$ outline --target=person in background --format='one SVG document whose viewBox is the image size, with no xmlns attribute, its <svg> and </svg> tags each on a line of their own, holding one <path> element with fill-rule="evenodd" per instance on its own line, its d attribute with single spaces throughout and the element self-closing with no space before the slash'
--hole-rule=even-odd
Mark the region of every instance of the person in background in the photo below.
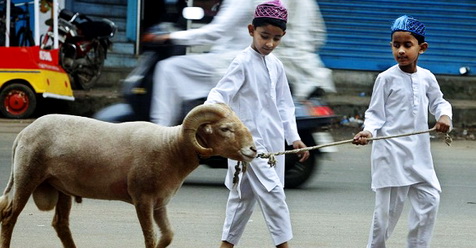
<svg viewBox="0 0 476 248">
<path fill-rule="evenodd" d="M 452 109 L 450 103 L 444 99 L 436 78 L 430 71 L 417 65 L 419 56 L 427 50 L 428 44 L 425 40 L 425 25 L 416 19 L 406 16 L 402 16 L 395 20 L 391 28 L 391 45 L 394 58 L 397 64 L 379 74 L 375 82 L 369 108 L 365 113 L 364 130 L 355 135 L 353 144 L 366 145 L 369 137 L 394 135 L 403 133 L 428 130 L 428 112 L 434 115 L 437 121 L 435 127 L 437 132 L 448 132 L 452 125 Z M 369 238 L 367 247 L 378 248 L 386 247 L 385 243 L 392 233 L 402 212 L 406 198 L 411 203 L 411 207 L 408 219 L 409 223 L 409 231 L 407 239 L 407 248 L 420 248 L 429 247 L 440 199 L 441 188 L 434 167 L 430 149 L 430 142 L 429 133 L 417 135 L 383 140 L 374 141 L 372 147 L 371 167 L 372 179 L 371 187 L 375 192 L 375 206 Z"/>
<path fill-rule="evenodd" d="M 197 29 L 174 32 L 166 35 L 159 35 L 149 34 L 145 36 L 147 41 L 164 42 L 169 41 L 173 44 L 191 46 L 212 45 L 210 52 L 205 54 L 196 54 L 172 57 L 158 63 L 155 70 L 153 92 L 150 117 L 152 122 L 162 125 L 169 126 L 180 123 L 181 111 L 184 102 L 197 99 L 205 98 L 211 88 L 213 88 L 223 75 L 233 58 L 243 49 L 249 45 L 250 39 L 246 32 L 246 27 L 252 20 L 254 7 L 266 1 L 260 0 L 223 0 L 215 17 L 212 22 Z M 321 89 L 327 92 L 335 92 L 330 70 L 325 68 L 316 53 L 316 49 L 325 42 L 325 27 L 316 2 L 312 0 L 304 0 L 296 1 L 282 0 L 285 6 L 289 5 L 289 10 L 293 15 L 288 23 L 289 26 L 296 29 L 289 32 L 289 41 L 282 41 L 283 49 L 276 49 L 278 57 L 290 68 L 286 68 L 286 73 L 290 81 L 292 89 L 297 99 L 302 100 Z"/>
<path fill-rule="evenodd" d="M 275 50 L 274 54 L 283 62 L 288 80 L 292 87 L 293 96 L 298 100 L 304 100 L 313 96 L 319 96 L 325 93 L 335 93 L 336 91 L 332 76 L 332 70 L 326 68 L 321 60 L 318 52 L 326 41 L 326 28 L 325 23 L 316 0 L 301 0 L 297 1 L 288 1 L 286 6 L 289 12 L 288 27 L 286 38 L 281 44 L 279 48 Z"/>
<path fill-rule="evenodd" d="M 294 104 L 283 66 L 279 59 L 271 53 L 280 43 L 286 31 L 287 12 L 279 0 L 275 0 L 257 5 L 252 24 L 248 24 L 248 32 L 252 39 L 251 45 L 236 56 L 224 76 L 210 92 L 205 104 L 214 103 L 224 103 L 229 105 L 252 133 L 258 152 L 283 151 L 285 141 L 296 149 L 307 147 L 300 139 L 297 129 L 294 111 Z M 236 161 L 229 160 L 227 177 L 225 183 L 230 191 L 227 205 L 225 222 L 223 228 L 221 248 L 228 248 L 233 247 L 238 243 L 251 216 L 258 202 L 275 245 L 281 248 L 289 247 L 288 242 L 292 237 L 292 230 L 289 210 L 285 200 L 284 185 L 284 156 L 278 156 L 276 167 L 270 167 L 267 160 L 259 158 L 255 159 L 238 174 L 238 182 L 234 181 Z M 309 151 L 300 154 L 302 162 L 309 158 Z"/>
<path fill-rule="evenodd" d="M 65 5 L 64 0 L 58 0 L 57 2 L 57 6 L 53 6 L 53 0 L 40 0 L 40 17 L 39 15 L 40 23 L 40 34 L 45 34 L 49 31 L 49 27 L 53 25 L 53 20 L 54 14 L 60 15 L 59 14 L 64 7 Z"/>
</svg>

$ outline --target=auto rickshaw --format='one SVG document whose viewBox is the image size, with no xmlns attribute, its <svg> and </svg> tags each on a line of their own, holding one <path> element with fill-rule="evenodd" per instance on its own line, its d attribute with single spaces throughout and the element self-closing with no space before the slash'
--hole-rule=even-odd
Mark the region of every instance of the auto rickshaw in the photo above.
<svg viewBox="0 0 476 248">
<path fill-rule="evenodd" d="M 63 69 L 59 62 L 59 52 L 57 39 L 55 39 L 54 49 L 42 50 L 39 46 L 39 1 L 34 1 L 34 43 L 27 46 L 17 46 L 21 43 L 11 45 L 11 33 L 15 34 L 16 29 L 11 29 L 11 22 L 16 20 L 11 18 L 12 8 L 19 5 L 23 5 L 26 13 L 19 14 L 29 15 L 28 2 L 22 3 L 12 4 L 10 0 L 6 0 L 3 10 L 4 14 L 0 13 L 4 20 L 0 25 L 4 25 L 5 34 L 2 34 L 2 40 L 4 44 L 0 44 L 0 112 L 4 117 L 9 118 L 23 119 L 32 116 L 40 102 L 41 98 L 51 98 L 70 101 L 74 101 L 73 92 L 69 76 Z M 52 15 L 56 38 L 58 24 L 57 15 Z M 57 6 L 57 0 L 53 0 L 53 6 Z M 28 35 L 28 32 L 21 35 Z M 29 25 L 28 21 L 25 25 Z"/>
</svg>

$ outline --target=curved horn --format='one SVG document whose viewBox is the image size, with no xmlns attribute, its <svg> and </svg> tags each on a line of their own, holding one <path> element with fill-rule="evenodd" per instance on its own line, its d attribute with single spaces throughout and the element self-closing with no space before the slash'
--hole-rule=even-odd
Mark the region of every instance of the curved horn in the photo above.
<svg viewBox="0 0 476 248">
<path fill-rule="evenodd" d="M 215 122 L 227 116 L 231 113 L 231 109 L 227 105 L 223 104 L 207 104 L 196 107 L 189 112 L 184 119 L 183 124 L 183 130 L 185 138 L 188 139 L 201 155 L 206 156 L 212 156 L 213 148 L 206 148 L 200 145 L 197 139 L 196 134 L 199 127 L 204 124 L 209 123 Z"/>
</svg>

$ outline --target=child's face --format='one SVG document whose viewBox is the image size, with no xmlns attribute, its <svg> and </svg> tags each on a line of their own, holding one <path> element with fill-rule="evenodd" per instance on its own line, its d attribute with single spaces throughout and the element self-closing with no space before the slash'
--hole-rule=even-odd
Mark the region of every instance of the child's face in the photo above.
<svg viewBox="0 0 476 248">
<path fill-rule="evenodd" d="M 253 41 L 251 47 L 256 51 L 263 55 L 268 55 L 280 44 L 281 38 L 285 35 L 285 31 L 280 28 L 273 25 L 266 25 L 255 28 L 252 24 L 248 25 L 249 34 L 253 37 Z"/>
<path fill-rule="evenodd" d="M 393 32 L 391 45 L 394 58 L 398 63 L 400 68 L 405 72 L 412 73 L 416 71 L 417 62 L 419 55 L 426 51 L 428 45 L 426 42 L 419 44 L 417 39 L 409 32 L 401 31 Z"/>
</svg>

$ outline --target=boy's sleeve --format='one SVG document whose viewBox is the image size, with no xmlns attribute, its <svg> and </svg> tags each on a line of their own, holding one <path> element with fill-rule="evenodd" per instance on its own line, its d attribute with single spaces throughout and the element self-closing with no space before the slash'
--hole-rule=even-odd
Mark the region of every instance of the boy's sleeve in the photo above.
<svg viewBox="0 0 476 248">
<path fill-rule="evenodd" d="M 429 83 L 430 84 L 428 88 L 427 96 L 429 100 L 429 110 L 432 115 L 434 115 L 436 120 L 437 120 L 443 115 L 447 115 L 451 120 L 452 118 L 452 107 L 450 103 L 443 98 L 443 94 L 441 91 L 436 79 L 434 75 L 432 75 L 432 78 Z"/>
<path fill-rule="evenodd" d="M 301 139 L 298 133 L 295 114 L 295 108 L 294 104 L 287 79 L 283 69 L 283 74 L 282 72 L 279 81 L 278 79 L 278 84 L 276 88 L 277 92 L 278 108 L 283 125 L 284 129 L 284 136 L 288 145 L 292 145 L 293 142 Z"/>
<path fill-rule="evenodd" d="M 251 14 L 249 12 L 247 4 L 243 4 L 242 0 L 227 0 L 222 3 L 219 11 L 215 17 L 214 17 L 212 22 L 200 28 L 174 32 L 169 35 L 175 44 L 192 46 L 199 45 L 207 45 L 212 44 L 230 32 L 230 28 L 236 28 L 239 23 L 243 23 L 242 19 L 251 19 Z"/>
<path fill-rule="evenodd" d="M 377 136 L 376 135 L 377 130 L 381 128 L 385 122 L 386 118 L 385 111 L 385 79 L 379 75 L 376 80 L 373 89 L 371 100 L 368 108 L 365 113 L 364 130 L 371 132 L 373 136 Z"/>
<path fill-rule="evenodd" d="M 210 91 L 205 104 L 214 103 L 222 103 L 229 104 L 242 86 L 245 79 L 244 72 L 243 68 L 240 63 L 235 60 L 230 65 L 226 73 L 223 77 L 214 88 Z"/>
</svg>

